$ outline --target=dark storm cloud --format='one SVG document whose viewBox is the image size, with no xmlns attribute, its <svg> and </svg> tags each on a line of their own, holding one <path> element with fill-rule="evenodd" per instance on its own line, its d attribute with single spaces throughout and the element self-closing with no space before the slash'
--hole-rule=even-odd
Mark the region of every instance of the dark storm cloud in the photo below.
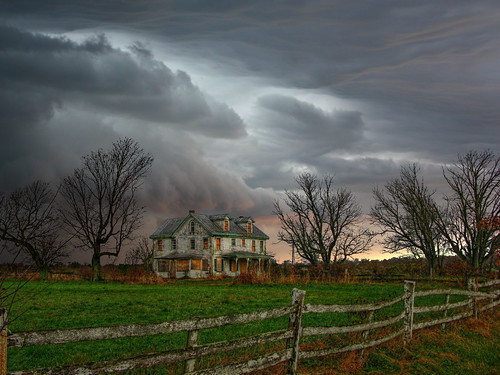
<svg viewBox="0 0 500 375">
<path fill-rule="evenodd" d="M 291 97 L 280 95 L 271 95 L 259 98 L 258 104 L 271 112 L 265 126 L 276 137 L 290 141 L 300 142 L 304 148 L 310 149 L 312 143 L 316 144 L 316 151 L 318 148 L 328 151 L 348 148 L 362 137 L 363 125 L 360 112 L 348 111 L 340 111 L 326 112 L 309 103 L 303 102 Z"/>
<path fill-rule="evenodd" d="M 108 147 L 118 136 L 131 136 L 157 158 L 151 180 L 145 184 L 143 200 L 151 207 L 153 226 L 168 213 L 181 213 L 190 208 L 209 211 L 241 211 L 254 215 L 269 215 L 272 197 L 279 190 L 294 187 L 294 176 L 303 171 L 336 175 L 336 181 L 360 193 L 367 208 L 371 189 L 398 175 L 401 166 L 419 160 L 433 187 L 442 183 L 441 165 L 472 149 L 499 150 L 500 86 L 500 5 L 498 1 L 426 0 L 416 1 L 376 0 L 367 2 L 341 1 L 190 1 L 52 0 L 0 1 L 0 23 L 5 22 L 0 33 L 0 171 L 7 181 L 19 181 L 32 175 L 56 176 L 73 167 L 81 155 L 97 147 Z M 170 70 L 174 66 L 186 73 Z"/>
<path fill-rule="evenodd" d="M 244 123 L 235 112 L 226 106 L 206 96 L 192 82 L 185 72 L 174 73 L 164 64 L 153 59 L 151 54 L 140 45 L 134 44 L 129 52 L 113 48 L 103 35 L 90 38 L 80 44 L 64 39 L 29 33 L 3 26 L 0 31 L 2 38 L 2 49 L 0 55 L 0 79 L 3 84 L 0 90 L 0 95 L 8 98 L 1 107 L 4 124 L 14 123 L 19 127 L 51 116 L 55 105 L 64 106 L 67 102 L 74 103 L 101 111 L 184 129 L 217 138 L 237 138 L 246 135 Z M 12 107 L 23 108 L 22 114 L 17 111 L 12 112 Z"/>
</svg>

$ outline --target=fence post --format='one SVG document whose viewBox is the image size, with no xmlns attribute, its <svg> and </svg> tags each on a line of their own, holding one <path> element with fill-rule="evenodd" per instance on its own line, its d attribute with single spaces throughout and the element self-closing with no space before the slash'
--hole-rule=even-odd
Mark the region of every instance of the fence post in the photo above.
<svg viewBox="0 0 500 375">
<path fill-rule="evenodd" d="M 371 310 L 373 311 L 369 311 L 368 315 L 367 324 L 372 323 L 375 311 Z M 368 337 L 369 331 L 370 330 L 367 330 L 362 332 L 362 342 L 365 343 L 366 343 Z M 365 352 L 365 349 L 362 349 L 360 353 L 360 357 L 363 357 Z"/>
<path fill-rule="evenodd" d="M 188 332 L 188 335 L 186 348 L 192 348 L 196 346 L 197 345 L 198 337 L 198 330 L 193 330 Z M 194 371 L 196 360 L 195 358 L 191 359 L 190 359 L 185 362 L 185 366 L 184 373 L 189 373 Z"/>
<path fill-rule="evenodd" d="M 7 373 L 7 316 L 7 310 L 4 308 L 0 308 L 0 375 L 6 375 Z"/>
<path fill-rule="evenodd" d="M 289 330 L 292 330 L 293 334 L 292 338 L 288 340 L 287 347 L 292 349 L 291 359 L 290 360 L 288 373 L 292 375 L 296 374 L 297 367 L 298 363 L 300 339 L 302 334 L 302 325 L 301 321 L 303 310 L 304 305 L 305 291 L 294 288 L 292 294 L 292 310 L 290 314 L 289 323 Z"/>
<path fill-rule="evenodd" d="M 414 303 L 415 281 L 410 281 L 404 280 L 404 291 L 404 344 L 406 345 L 412 337 L 413 320 L 414 310 L 413 312 Z"/>
<path fill-rule="evenodd" d="M 471 307 L 473 311 L 474 317 L 476 319 L 478 318 L 477 297 L 471 297 L 469 298 Z M 477 292 L 478 291 L 478 287 L 477 280 L 473 278 L 469 278 L 471 279 L 468 279 L 468 290 L 471 291 Z"/>
<path fill-rule="evenodd" d="M 446 296 L 445 305 L 445 309 L 443 314 L 443 318 L 446 318 L 447 316 L 448 311 L 448 307 L 450 300 L 450 296 L 448 293 Z M 446 323 L 443 323 L 441 327 L 443 329 L 445 329 Z"/>
</svg>

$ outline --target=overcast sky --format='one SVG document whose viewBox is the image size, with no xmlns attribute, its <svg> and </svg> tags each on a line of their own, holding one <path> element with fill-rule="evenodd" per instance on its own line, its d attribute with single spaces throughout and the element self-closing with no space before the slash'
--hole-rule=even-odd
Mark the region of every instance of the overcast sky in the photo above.
<svg viewBox="0 0 500 375">
<path fill-rule="evenodd" d="M 143 235 L 150 235 L 163 219 L 186 214 L 190 208 L 202 213 L 225 213 L 254 216 L 257 225 L 271 236 L 268 247 L 281 261 L 290 257 L 287 246 L 275 245 L 278 227 L 271 203 L 286 189 L 293 189 L 297 173 L 335 174 L 337 183 L 352 190 L 368 213 L 372 188 L 398 176 L 401 165 L 419 161 L 428 183 L 439 189 L 442 185 L 441 167 L 471 149 L 499 151 L 500 139 L 500 1 L 379 0 L 363 1 L 222 1 L 104 0 L 0 1 L 0 190 L 8 191 L 37 179 L 56 182 L 80 165 L 81 156 L 99 148 L 109 148 L 119 137 L 132 137 L 155 158 L 152 172 L 145 182 L 140 198 L 147 207 Z"/>
</svg>

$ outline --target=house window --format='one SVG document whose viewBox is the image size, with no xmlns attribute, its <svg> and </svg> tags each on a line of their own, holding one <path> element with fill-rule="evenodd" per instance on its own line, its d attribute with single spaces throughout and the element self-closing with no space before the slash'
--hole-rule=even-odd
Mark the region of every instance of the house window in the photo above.
<svg viewBox="0 0 500 375">
<path fill-rule="evenodd" d="M 236 239 L 232 238 L 234 239 L 231 239 L 231 246 L 234 247 L 236 246 Z"/>
<path fill-rule="evenodd" d="M 216 238 L 216 250 L 219 250 L 220 252 L 221 248 L 221 238 Z"/>
<path fill-rule="evenodd" d="M 195 223 L 196 222 L 192 221 L 190 223 L 190 232 L 192 235 L 195 231 Z"/>
<path fill-rule="evenodd" d="M 207 259 L 202 259 L 202 270 L 204 271 L 208 271 L 209 267 L 209 260 Z"/>
<path fill-rule="evenodd" d="M 187 259 L 180 259 L 178 260 L 177 261 L 177 272 L 185 272 L 189 271 L 189 260 Z"/>
<path fill-rule="evenodd" d="M 232 272 L 236 272 L 237 270 L 237 261 L 235 259 L 231 259 L 230 262 L 230 271 Z"/>
<path fill-rule="evenodd" d="M 255 252 L 256 249 L 255 244 L 255 240 L 252 240 L 252 252 Z"/>
<path fill-rule="evenodd" d="M 172 238 L 171 242 L 172 250 L 176 250 L 177 248 L 177 243 L 176 238 Z"/>
<path fill-rule="evenodd" d="M 162 240 L 158 240 L 157 243 L 157 249 L 158 251 L 162 251 L 163 249 L 163 242 Z"/>
<path fill-rule="evenodd" d="M 206 238 L 203 238 L 203 247 L 204 249 L 208 249 L 209 247 L 209 241 L 208 237 L 204 237 Z"/>
<path fill-rule="evenodd" d="M 248 233 L 252 233 L 252 223 L 250 222 L 248 223 L 247 224 L 247 231 Z"/>
<path fill-rule="evenodd" d="M 158 272 L 168 272 L 169 261 L 167 260 L 159 260 L 158 263 Z"/>
<path fill-rule="evenodd" d="M 192 259 L 191 262 L 191 269 L 194 270 L 201 270 L 202 264 L 202 260 L 200 259 Z"/>
<path fill-rule="evenodd" d="M 246 247 L 246 240 L 244 239 L 241 240 L 241 245 L 242 247 Z"/>
<path fill-rule="evenodd" d="M 190 241 L 190 247 L 191 249 L 195 249 L 196 241 L 195 243 L 195 238 L 191 238 Z"/>
<path fill-rule="evenodd" d="M 229 229 L 229 222 L 228 220 L 224 220 L 223 229 L 226 233 Z"/>
<path fill-rule="evenodd" d="M 223 259 L 221 258 L 218 258 L 214 259 L 214 268 L 216 272 L 222 272 L 223 270 Z"/>
<path fill-rule="evenodd" d="M 264 241 L 260 241 L 260 252 L 262 253 L 264 250 Z"/>
</svg>

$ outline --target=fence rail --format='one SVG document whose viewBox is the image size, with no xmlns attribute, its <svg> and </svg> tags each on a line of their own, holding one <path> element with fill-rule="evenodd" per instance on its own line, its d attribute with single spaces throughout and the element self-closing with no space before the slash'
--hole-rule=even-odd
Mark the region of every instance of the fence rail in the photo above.
<svg viewBox="0 0 500 375">
<path fill-rule="evenodd" d="M 184 373 L 192 375 L 228 374 L 243 374 L 267 368 L 284 362 L 288 362 L 288 373 L 295 374 L 299 360 L 345 352 L 365 349 L 376 346 L 402 335 L 406 343 L 412 337 L 412 331 L 436 325 L 442 325 L 471 316 L 477 316 L 478 312 L 493 308 L 500 304 L 499 291 L 479 292 L 479 288 L 496 287 L 500 280 L 494 280 L 483 284 L 469 283 L 469 290 L 441 289 L 415 292 L 415 281 L 405 281 L 404 292 L 401 296 L 386 302 L 358 305 L 348 305 L 304 304 L 305 292 L 297 289 L 293 289 L 291 305 L 267 310 L 240 314 L 157 323 L 24 332 L 20 332 L 6 336 L 6 326 L 0 333 L 0 375 L 6 374 L 6 348 L 36 345 L 56 344 L 161 334 L 179 332 L 187 332 L 188 336 L 185 348 L 135 356 L 129 358 L 105 361 L 83 365 L 69 366 L 12 372 L 11 375 L 45 374 L 102 374 L 155 366 L 174 362 L 185 361 Z M 288 316 L 288 327 L 281 330 L 220 342 L 198 345 L 198 335 L 199 331 L 211 328 L 254 322 Z M 198 358 L 263 344 L 269 344 L 277 342 L 286 342 L 285 349 L 266 354 L 260 357 L 214 368 L 195 370 Z M 302 319 L 305 314 L 327 314 L 330 313 L 367 313 L 366 323 L 344 326 L 303 326 Z M 309 350 L 305 350 L 301 345 L 305 337 L 345 334 L 361 332 L 361 342 L 337 347 Z M 415 298 L 443 295 L 447 297 L 445 304 L 428 306 L 415 306 Z M 394 316 L 381 320 L 373 321 L 374 314 L 383 309 L 392 307 L 403 301 L 403 310 Z M 435 319 L 414 323 L 414 315 L 441 313 L 442 317 Z M 386 329 L 395 325 L 394 331 L 368 340 L 368 336 L 373 330 Z M 462 301 L 450 303 L 450 296 L 468 297 Z M 6 320 L 6 312 L 0 312 L 0 323 Z M 448 315 L 449 311 L 454 311 L 454 315 Z M 489 303 L 482 303 L 487 298 Z"/>
</svg>

